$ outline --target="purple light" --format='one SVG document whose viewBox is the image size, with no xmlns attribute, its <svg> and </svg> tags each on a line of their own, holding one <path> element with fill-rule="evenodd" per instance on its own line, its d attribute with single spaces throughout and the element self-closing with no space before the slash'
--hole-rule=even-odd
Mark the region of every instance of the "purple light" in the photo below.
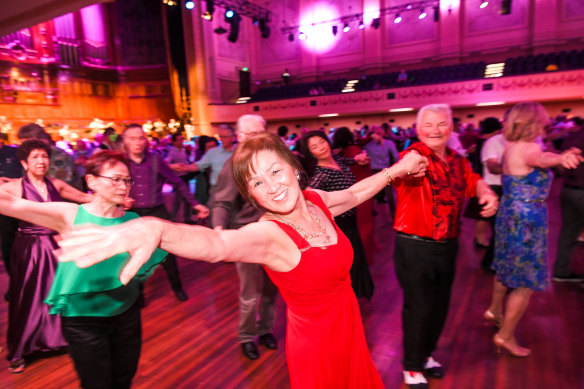
<svg viewBox="0 0 584 389">
<path fill-rule="evenodd" d="M 402 17 L 398 14 L 397 14 L 394 20 L 394 23 L 397 24 L 401 22 L 402 21 Z"/>
<path fill-rule="evenodd" d="M 420 21 L 421 20 L 424 19 L 427 15 L 428 14 L 424 11 L 426 10 L 421 10 L 421 12 L 419 16 Z"/>
</svg>

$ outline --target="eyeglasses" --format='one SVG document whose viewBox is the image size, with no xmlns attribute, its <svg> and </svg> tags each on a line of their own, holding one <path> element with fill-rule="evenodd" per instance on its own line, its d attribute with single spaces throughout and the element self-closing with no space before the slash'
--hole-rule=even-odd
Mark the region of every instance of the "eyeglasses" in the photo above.
<svg viewBox="0 0 584 389">
<path fill-rule="evenodd" d="M 131 186 L 135 183 L 133 179 L 117 177 L 110 177 L 99 175 L 96 176 L 98 177 L 105 178 L 109 180 L 111 184 L 115 186 L 119 186 L 122 182 L 127 186 Z"/>
</svg>

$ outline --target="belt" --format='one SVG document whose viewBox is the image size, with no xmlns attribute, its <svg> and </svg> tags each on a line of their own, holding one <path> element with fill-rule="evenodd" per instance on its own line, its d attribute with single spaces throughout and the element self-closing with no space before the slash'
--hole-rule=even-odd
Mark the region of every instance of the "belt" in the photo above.
<svg viewBox="0 0 584 389">
<path fill-rule="evenodd" d="M 409 234 L 397 231 L 397 236 L 403 237 L 409 239 L 428 243 L 445 244 L 446 244 L 457 238 L 440 241 L 431 238 L 419 236 L 417 235 Z"/>
</svg>

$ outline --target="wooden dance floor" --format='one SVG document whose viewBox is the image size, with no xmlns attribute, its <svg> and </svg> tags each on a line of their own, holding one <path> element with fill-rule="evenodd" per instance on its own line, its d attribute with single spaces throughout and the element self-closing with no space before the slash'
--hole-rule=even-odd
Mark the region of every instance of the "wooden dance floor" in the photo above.
<svg viewBox="0 0 584 389">
<path fill-rule="evenodd" d="M 211 264 L 178 259 L 185 290 L 190 298 L 185 302 L 176 301 L 163 270 L 158 270 L 146 284 L 147 305 L 143 311 L 143 345 L 139 368 L 133 383 L 135 388 L 196 388 L 287 389 L 289 385 L 285 354 L 285 306 L 280 298 L 277 304 L 277 315 L 274 334 L 279 341 L 279 349 L 273 351 L 260 347 L 261 358 L 253 362 L 243 357 L 236 335 L 238 319 L 238 280 L 233 263 Z M 485 325 L 482 316 L 490 301 L 492 277 L 479 269 L 482 251 L 473 247 L 474 221 L 464 218 L 456 281 L 454 285 L 450 313 L 435 358 L 443 363 L 447 375 L 441 380 L 430 380 L 430 389 L 469 389 L 476 388 L 517 389 L 584 388 L 584 289 L 576 284 L 553 284 L 547 291 L 535 293 L 527 312 L 517 328 L 517 338 L 522 345 L 532 348 L 532 355 L 524 359 L 515 358 L 505 354 L 497 357 L 492 342 L 494 328 Z M 388 218 L 388 212 L 380 209 L 375 221 L 378 251 L 371 269 L 376 287 L 372 301 L 361 300 L 360 305 L 365 331 L 373 359 L 388 389 L 404 388 L 401 371 L 401 292 L 396 281 L 391 254 L 394 236 Z M 20 375 L 8 374 L 6 362 L 0 365 L 0 388 L 78 388 L 78 381 L 69 356 L 64 354 L 36 360 Z M 559 230 L 559 187 L 556 181 L 550 200 L 550 260 L 554 260 Z M 3 360 L 6 354 L 7 305 L 3 300 L 0 304 L 0 332 Z M 4 268 L 0 265 L 0 290 L 3 294 L 9 285 Z M 578 247 L 576 269 L 584 271 L 584 248 Z"/>
</svg>

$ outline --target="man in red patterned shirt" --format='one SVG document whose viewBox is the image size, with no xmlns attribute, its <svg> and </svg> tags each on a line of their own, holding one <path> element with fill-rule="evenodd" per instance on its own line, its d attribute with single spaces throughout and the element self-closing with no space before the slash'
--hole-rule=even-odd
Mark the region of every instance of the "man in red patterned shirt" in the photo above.
<svg viewBox="0 0 584 389">
<path fill-rule="evenodd" d="M 446 146 L 453 129 L 452 112 L 446 103 L 423 106 L 418 113 L 417 126 L 420 141 L 401 153 L 416 152 L 428 158 L 429 164 L 426 175 L 419 178 L 396 179 L 394 183 L 398 196 L 398 200 L 394 227 L 397 232 L 394 256 L 396 274 L 404 295 L 402 318 L 404 338 L 404 380 L 410 388 L 423 389 L 428 387 L 426 376 L 440 379 L 443 375 L 441 365 L 432 357 L 447 316 L 458 248 L 457 238 L 460 231 L 460 215 L 464 200 L 476 195 L 483 208 L 481 214 L 486 217 L 496 214 L 498 197 L 477 174 L 473 173 L 469 162 L 462 156 Z"/>
</svg>

